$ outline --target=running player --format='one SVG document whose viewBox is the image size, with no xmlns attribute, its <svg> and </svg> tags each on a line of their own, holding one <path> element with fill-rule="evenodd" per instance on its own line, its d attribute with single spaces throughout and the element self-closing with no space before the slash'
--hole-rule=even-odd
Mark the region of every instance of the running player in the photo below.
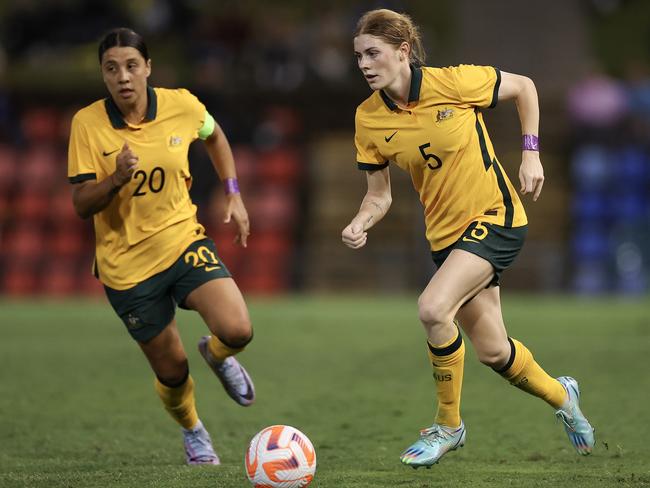
<svg viewBox="0 0 650 488">
<path fill-rule="evenodd" d="M 155 388 L 166 409 L 182 428 L 187 462 L 191 464 L 220 464 L 209 435 L 198 416 L 195 405 L 194 386 L 174 316 L 176 306 L 198 311 L 212 334 L 199 340 L 200 352 L 232 398 L 242 406 L 250 405 L 254 399 L 254 386 L 248 374 L 234 356 L 252 340 L 252 327 L 243 297 L 225 265 L 218 257 L 214 242 L 206 236 L 188 192 L 191 181 L 188 162 L 189 144 L 198 138 L 202 139 L 227 194 L 226 223 L 233 219 L 238 227 L 238 241 L 246 248 L 249 231 L 248 215 L 239 192 L 232 152 L 223 131 L 199 100 L 186 90 L 153 88 L 146 84 L 152 67 L 143 37 L 129 29 L 119 28 L 109 32 L 99 44 L 99 60 L 102 74 L 109 96 L 80 110 L 73 118 L 69 145 L 68 176 L 73 186 L 73 205 L 82 218 L 93 217 L 96 237 L 95 274 L 103 284 L 110 303 L 144 353 L 155 375 Z"/>
<path fill-rule="evenodd" d="M 464 444 L 466 429 L 459 413 L 465 348 L 458 324 L 472 342 L 480 361 L 494 370 L 515 386 L 544 400 L 554 408 L 576 450 L 581 454 L 590 454 L 594 444 L 593 429 L 580 410 L 578 383 L 571 377 L 552 378 L 535 361 L 531 353 L 521 342 L 507 336 L 501 313 L 499 279 L 501 272 L 512 263 L 523 244 L 527 229 L 527 218 L 520 200 L 497 158 L 481 113 L 503 100 L 514 100 L 518 109 L 523 134 L 522 161 L 519 173 L 522 194 L 531 193 L 534 202 L 539 197 L 544 180 L 538 145 L 539 110 L 535 86 L 529 78 L 500 71 L 492 67 L 467 65 L 445 68 L 424 67 L 424 52 L 417 27 L 407 15 L 383 9 L 366 12 L 359 21 L 354 36 L 354 49 L 360 70 L 374 93 L 357 108 L 355 120 L 355 139 L 358 167 L 366 172 L 368 189 L 357 214 L 342 232 L 342 240 L 349 248 L 358 249 L 365 245 L 368 231 L 385 215 L 391 204 L 389 162 L 409 173 L 424 208 L 426 232 L 437 271 L 419 298 L 419 317 L 426 331 L 429 356 L 434 372 L 438 404 L 434 425 L 421 431 L 419 439 L 402 453 L 401 462 L 414 467 L 433 465 L 446 453 Z"/>
</svg>

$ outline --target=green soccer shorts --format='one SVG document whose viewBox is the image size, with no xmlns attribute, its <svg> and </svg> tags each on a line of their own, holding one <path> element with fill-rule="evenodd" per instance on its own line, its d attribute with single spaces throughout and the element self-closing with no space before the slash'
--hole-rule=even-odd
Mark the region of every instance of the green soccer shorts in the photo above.
<svg viewBox="0 0 650 488">
<path fill-rule="evenodd" d="M 171 322 L 174 317 L 177 304 L 182 308 L 187 308 L 183 302 L 190 292 L 207 282 L 214 279 L 230 277 L 230 273 L 218 256 L 215 244 L 211 239 L 207 238 L 193 243 L 184 251 L 176 262 L 167 269 L 126 290 L 117 290 L 104 286 L 106 294 L 113 308 L 126 326 L 129 333 L 136 341 L 144 343 L 155 337 Z"/>
</svg>

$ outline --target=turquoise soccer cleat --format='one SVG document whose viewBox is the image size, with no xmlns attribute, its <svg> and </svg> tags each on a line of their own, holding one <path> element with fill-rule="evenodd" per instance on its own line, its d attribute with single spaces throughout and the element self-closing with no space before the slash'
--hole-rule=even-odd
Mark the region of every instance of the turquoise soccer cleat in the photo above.
<svg viewBox="0 0 650 488">
<path fill-rule="evenodd" d="M 438 463 L 441 457 L 448 452 L 463 446 L 465 442 L 466 430 L 462 421 L 460 427 L 449 427 L 437 424 L 433 424 L 430 428 L 424 429 L 420 431 L 420 439 L 413 444 L 402 453 L 400 459 L 402 463 L 417 468 L 423 466 L 429 468 L 434 464 Z"/>
<path fill-rule="evenodd" d="M 220 461 L 213 448 L 210 436 L 200 420 L 193 429 L 188 429 L 182 428 L 184 439 L 184 444 L 187 464 L 192 465 L 200 465 L 204 464 L 219 465 Z"/>
<path fill-rule="evenodd" d="M 563 386 L 567 392 L 568 396 L 568 400 L 564 406 L 556 411 L 555 416 L 564 423 L 565 430 L 572 444 L 579 454 L 584 455 L 590 455 L 595 444 L 594 429 L 579 408 L 579 401 L 580 393 L 577 381 L 570 377 L 564 376 L 556 378 Z"/>
</svg>

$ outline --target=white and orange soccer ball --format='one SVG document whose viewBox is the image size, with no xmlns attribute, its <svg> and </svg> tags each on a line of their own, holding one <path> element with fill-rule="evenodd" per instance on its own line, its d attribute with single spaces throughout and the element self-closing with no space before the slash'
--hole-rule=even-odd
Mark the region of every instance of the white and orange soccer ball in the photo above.
<svg viewBox="0 0 650 488">
<path fill-rule="evenodd" d="M 316 468 L 316 456 L 314 448 L 308 437 L 296 428 L 284 425 L 273 425 L 265 428 L 255 435 L 249 445 L 245 458 L 246 474 L 255 488 L 300 488 L 308 486 L 313 479 Z"/>
</svg>

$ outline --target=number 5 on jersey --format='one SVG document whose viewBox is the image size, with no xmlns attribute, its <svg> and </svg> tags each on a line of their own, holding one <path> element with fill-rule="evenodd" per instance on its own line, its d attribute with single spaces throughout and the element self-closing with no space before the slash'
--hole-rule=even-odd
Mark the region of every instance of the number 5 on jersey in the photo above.
<svg viewBox="0 0 650 488">
<path fill-rule="evenodd" d="M 427 163 L 427 167 L 432 170 L 438 169 L 442 166 L 442 162 L 439 157 L 432 153 L 426 153 L 425 149 L 429 148 L 431 144 L 430 143 L 426 143 L 419 146 L 419 149 L 425 161 L 434 160 L 433 165 L 431 162 Z"/>
</svg>

